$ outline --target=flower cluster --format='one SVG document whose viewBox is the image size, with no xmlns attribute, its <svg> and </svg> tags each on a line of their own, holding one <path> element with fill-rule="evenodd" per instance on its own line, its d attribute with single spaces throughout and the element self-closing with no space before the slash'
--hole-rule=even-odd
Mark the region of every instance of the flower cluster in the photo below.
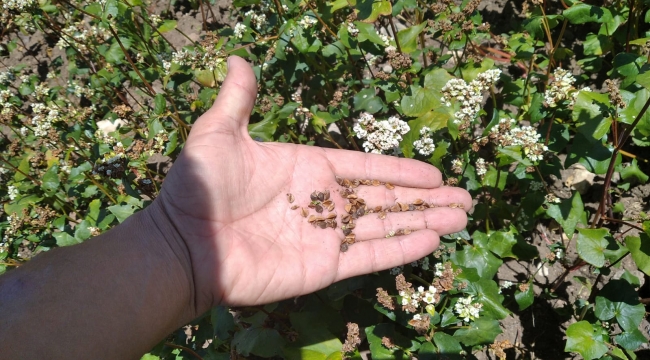
<svg viewBox="0 0 650 360">
<path fill-rule="evenodd" d="M 353 129 L 356 134 L 357 138 L 367 140 L 363 142 L 364 151 L 379 154 L 385 154 L 398 148 L 399 144 L 402 139 L 402 135 L 406 134 L 410 129 L 407 123 L 395 116 L 391 116 L 386 120 L 376 120 L 374 116 L 368 113 L 362 113 L 358 121 L 354 126 Z"/>
<path fill-rule="evenodd" d="M 480 176 L 484 176 L 487 172 L 487 164 L 484 158 L 478 158 L 475 163 L 476 174 Z"/>
<path fill-rule="evenodd" d="M 11 91 L 7 89 L 8 90 L 0 90 L 0 114 L 4 115 L 9 114 L 13 106 L 13 105 L 9 100 L 10 98 L 14 96 L 14 95 Z"/>
<path fill-rule="evenodd" d="M 435 149 L 435 145 L 431 136 L 433 133 L 430 128 L 425 126 L 420 131 L 421 138 L 417 140 L 413 143 L 414 148 L 423 156 L 428 156 L 432 154 Z"/>
<path fill-rule="evenodd" d="M 318 23 L 318 20 L 314 17 L 306 15 L 299 21 L 299 25 L 305 29 L 309 29 L 310 28 L 314 25 Z"/>
<path fill-rule="evenodd" d="M 459 158 L 457 158 L 451 161 L 452 168 L 451 169 L 454 173 L 459 175 L 463 173 L 464 164 L 462 160 Z"/>
<path fill-rule="evenodd" d="M 78 22 L 61 30 L 61 37 L 56 45 L 58 48 L 64 50 L 69 46 L 73 46 L 83 54 L 90 54 L 89 46 L 92 42 L 101 43 L 106 41 L 112 37 L 112 34 L 107 30 L 99 26 L 91 26 L 87 29 L 85 24 L 82 22 Z"/>
<path fill-rule="evenodd" d="M 489 137 L 495 144 L 502 147 L 511 146 L 521 146 L 524 156 L 528 157 L 531 161 L 536 162 L 542 160 L 544 153 L 548 150 L 547 146 L 539 142 L 541 137 L 534 127 L 528 126 L 519 127 L 515 126 L 516 122 L 514 119 L 501 119 L 498 125 L 492 128 Z"/>
<path fill-rule="evenodd" d="M 259 30 L 266 26 L 268 21 L 265 13 L 257 13 L 257 12 L 253 10 L 248 10 L 243 16 L 250 17 L 251 21 L 252 24 Z"/>
<path fill-rule="evenodd" d="M 247 30 L 247 26 L 245 24 L 241 23 L 237 23 L 234 28 L 233 30 L 234 32 L 234 36 L 239 39 L 242 39 Z"/>
<path fill-rule="evenodd" d="M 546 106 L 551 107 L 557 107 L 562 101 L 569 100 L 568 106 L 572 107 L 575 103 L 579 91 L 591 91 L 591 89 L 587 87 L 577 90 L 574 86 L 576 79 L 569 71 L 561 68 L 555 68 L 553 75 L 553 79 L 548 86 L 544 94 L 544 98 Z"/>
<path fill-rule="evenodd" d="M 4 0 L 2 3 L 2 9 L 7 10 L 18 12 L 23 12 L 28 10 L 36 5 L 36 0 Z"/>
<path fill-rule="evenodd" d="M 439 290 L 434 286 L 429 286 L 427 290 L 422 286 L 418 287 L 417 291 L 412 287 L 411 283 L 406 282 L 404 276 L 400 274 L 396 278 L 396 287 L 401 298 L 401 304 L 404 311 L 412 313 L 416 312 L 422 302 L 426 306 L 435 304 L 440 298 Z"/>
<path fill-rule="evenodd" d="M 183 66 L 189 66 L 193 69 L 213 71 L 225 67 L 226 61 L 225 56 L 222 51 L 218 49 L 213 45 L 211 45 L 204 49 L 204 51 L 199 51 L 196 49 L 183 49 L 177 52 L 173 52 L 171 62 Z M 241 24 L 237 24 L 234 31 L 237 31 L 237 26 Z M 224 79 L 216 79 L 221 81 Z"/>
<path fill-rule="evenodd" d="M 462 320 L 467 323 L 471 321 L 475 320 L 479 317 L 479 313 L 482 309 L 483 304 L 478 302 L 473 302 L 474 300 L 472 294 L 467 297 L 458 299 L 458 300 L 454 307 L 455 311 Z"/>
<path fill-rule="evenodd" d="M 350 35 L 354 37 L 355 37 L 358 35 L 359 31 L 355 24 L 351 22 L 348 22 L 347 25 L 347 30 Z"/>
<path fill-rule="evenodd" d="M 466 129 L 475 118 L 480 110 L 484 92 L 488 90 L 498 81 L 502 71 L 498 69 L 491 69 L 477 75 L 477 77 L 468 84 L 462 79 L 450 79 L 441 90 L 443 94 L 441 101 L 447 106 L 452 106 L 452 100 L 460 104 L 460 109 L 454 113 L 454 123 L 459 124 L 461 129 Z"/>
</svg>

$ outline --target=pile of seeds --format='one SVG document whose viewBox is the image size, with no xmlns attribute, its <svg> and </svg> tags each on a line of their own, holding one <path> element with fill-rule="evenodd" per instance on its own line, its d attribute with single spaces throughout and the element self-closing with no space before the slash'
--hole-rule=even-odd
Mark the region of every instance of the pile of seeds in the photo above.
<svg viewBox="0 0 650 360">
<path fill-rule="evenodd" d="M 355 189 L 361 186 L 384 186 L 391 191 L 395 186 L 387 182 L 382 182 L 377 180 L 357 179 L 352 180 L 341 178 L 337 176 L 335 181 L 342 187 L 339 192 L 342 198 L 346 199 L 345 213 L 340 216 L 341 228 L 345 237 L 342 241 L 340 248 L 341 252 L 346 252 L 350 246 L 356 242 L 356 237 L 353 231 L 356 226 L 355 220 L 368 214 L 376 213 L 381 220 L 385 219 L 388 212 L 421 211 L 438 206 L 429 204 L 421 199 L 417 199 L 410 203 L 402 202 L 397 202 L 393 205 L 384 207 L 378 206 L 372 208 L 368 207 L 365 200 L 359 197 Z M 294 205 L 290 209 L 295 210 L 300 208 L 301 216 L 314 226 L 323 229 L 329 228 L 337 229 L 337 214 L 334 210 L 335 204 L 330 198 L 330 191 L 326 190 L 322 192 L 314 191 L 310 196 L 310 202 L 307 208 Z M 385 237 L 390 237 L 410 234 L 412 229 L 403 229 L 391 230 Z M 288 203 L 293 203 L 295 199 L 292 194 L 287 194 Z M 453 203 L 448 207 L 457 208 L 463 208 L 463 204 Z M 316 214 L 310 215 L 310 209 L 316 210 Z"/>
</svg>

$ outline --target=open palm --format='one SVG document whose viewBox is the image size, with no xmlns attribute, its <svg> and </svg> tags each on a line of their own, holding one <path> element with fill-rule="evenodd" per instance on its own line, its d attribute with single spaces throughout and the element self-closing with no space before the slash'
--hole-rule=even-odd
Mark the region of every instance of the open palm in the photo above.
<svg viewBox="0 0 650 360">
<path fill-rule="evenodd" d="M 183 151 L 166 180 L 159 198 L 173 224 L 189 249 L 198 305 L 203 310 L 216 304 L 245 305 L 266 303 L 315 291 L 344 278 L 389 268 L 419 259 L 431 253 L 438 246 L 439 236 L 464 229 L 467 220 L 465 211 L 472 206 L 469 193 L 457 188 L 441 187 L 441 174 L 434 167 L 415 160 L 290 144 L 256 142 L 248 135 L 247 124 L 256 96 L 256 81 L 250 66 L 240 58 L 230 57 L 229 72 L 214 106 L 200 118 L 194 126 Z M 440 207 L 419 211 L 391 213 L 382 221 L 375 213 L 364 216 L 356 220 L 356 242 L 346 253 L 339 250 L 344 236 L 341 228 L 315 228 L 302 217 L 300 209 L 291 210 L 293 205 L 307 208 L 311 192 L 329 190 L 337 213 L 343 215 L 346 201 L 340 195 L 335 176 L 351 179 L 373 179 L 394 184 L 394 189 L 378 186 L 360 186 L 356 191 L 371 207 L 392 205 L 397 201 L 409 202 L 420 199 Z M 401 228 L 414 230 L 408 235 L 386 238 L 386 234 Z M 451 203 L 462 204 L 464 209 L 447 207 Z M 289 203 L 287 194 L 292 194 L 296 202 Z"/>
</svg>

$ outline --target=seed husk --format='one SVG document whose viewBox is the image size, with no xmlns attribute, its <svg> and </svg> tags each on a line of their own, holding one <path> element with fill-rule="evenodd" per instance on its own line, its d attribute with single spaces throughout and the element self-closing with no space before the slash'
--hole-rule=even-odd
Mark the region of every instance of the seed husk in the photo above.
<svg viewBox="0 0 650 360">
<path fill-rule="evenodd" d="M 345 210 L 347 213 L 351 213 L 353 212 L 353 208 L 352 204 L 349 204 L 349 203 L 345 205 Z"/>
<path fill-rule="evenodd" d="M 355 188 L 359 186 L 360 184 L 360 180 L 356 179 L 354 179 L 351 184 L 352 187 Z"/>
<path fill-rule="evenodd" d="M 423 200 L 418 198 L 419 199 L 417 199 L 414 201 L 413 202 L 414 205 L 418 206 L 423 204 L 424 202 Z"/>
<path fill-rule="evenodd" d="M 421 211 L 425 210 L 426 208 L 427 207 L 420 205 L 422 206 L 418 206 L 417 205 L 416 210 Z"/>
<path fill-rule="evenodd" d="M 350 199 L 358 199 L 358 195 L 353 193 L 346 196 L 348 197 L 345 198 Z"/>
<path fill-rule="evenodd" d="M 295 210 L 299 208 L 299 206 L 297 205 L 293 205 L 291 208 L 291 210 Z"/>
<path fill-rule="evenodd" d="M 305 218 L 308 216 L 309 212 L 306 208 L 302 207 L 304 208 L 301 208 L 301 213 L 302 217 L 306 217 Z"/>
<path fill-rule="evenodd" d="M 327 207 L 331 205 L 332 203 L 333 205 L 333 201 L 331 200 L 327 200 L 323 202 L 322 201 L 322 205 L 325 207 Z"/>
<path fill-rule="evenodd" d="M 404 234 L 407 235 L 411 234 L 412 230 L 408 228 L 406 229 L 404 229 Z"/>
<path fill-rule="evenodd" d="M 341 230 L 343 230 L 343 234 L 346 236 L 351 234 L 352 232 L 352 230 L 346 227 Z"/>
<path fill-rule="evenodd" d="M 366 205 L 366 203 L 365 199 L 359 198 L 355 200 L 358 201 L 356 202 L 362 205 Z"/>
<path fill-rule="evenodd" d="M 358 202 L 356 199 L 349 199 L 349 202 L 352 206 L 356 206 Z"/>
<path fill-rule="evenodd" d="M 327 226 L 326 222 L 322 221 L 318 222 L 317 224 L 321 229 L 325 229 Z"/>
<path fill-rule="evenodd" d="M 312 223 L 316 221 L 317 217 L 318 216 L 312 215 L 310 217 L 309 215 L 308 222 L 311 223 Z"/>
<path fill-rule="evenodd" d="M 356 226 L 357 225 L 353 222 L 350 222 L 350 223 L 346 225 L 346 229 L 347 228 L 351 230 L 353 230 Z"/>
<path fill-rule="evenodd" d="M 346 188 L 344 189 L 343 189 L 340 193 L 342 197 L 347 197 L 347 195 L 355 193 L 354 192 L 354 191 L 350 189 Z"/>
<path fill-rule="evenodd" d="M 330 192 L 331 191 L 327 190 L 323 192 L 324 197 L 324 201 L 328 201 L 330 198 Z"/>
<path fill-rule="evenodd" d="M 332 220 L 330 223 L 330 227 L 333 229 L 336 229 L 338 224 L 337 225 L 337 221 L 336 220 Z"/>
<path fill-rule="evenodd" d="M 330 212 L 326 217 L 326 219 L 331 219 L 329 220 L 336 218 L 337 216 L 338 215 L 334 212 Z"/>
<path fill-rule="evenodd" d="M 371 181 L 367 179 L 361 179 L 360 182 L 361 185 L 363 185 L 367 186 L 371 184 Z"/>
<path fill-rule="evenodd" d="M 404 231 L 403 229 L 399 229 L 397 230 L 396 230 L 394 234 L 397 236 L 403 235 Z"/>
<path fill-rule="evenodd" d="M 355 241 L 355 239 L 356 237 L 354 233 L 351 234 L 346 236 L 345 238 L 345 242 L 349 244 L 353 244 Z"/>
<path fill-rule="evenodd" d="M 350 215 L 346 214 L 347 215 L 343 215 L 341 219 L 341 222 L 346 224 L 350 222 L 351 218 Z"/>
<path fill-rule="evenodd" d="M 310 208 L 314 209 L 316 205 L 317 204 L 311 203 L 307 206 Z"/>
<path fill-rule="evenodd" d="M 348 251 L 349 245 L 346 243 L 342 243 L 340 246 L 340 251 L 342 252 L 346 252 Z"/>
<path fill-rule="evenodd" d="M 397 204 L 393 205 L 390 209 L 391 212 L 397 212 L 401 211 L 401 207 Z"/>
<path fill-rule="evenodd" d="M 395 188 L 395 186 L 390 183 L 387 182 L 384 184 L 387 189 L 391 190 Z"/>
<path fill-rule="evenodd" d="M 323 207 L 319 204 L 320 205 L 315 205 L 315 211 L 318 213 L 322 213 L 323 211 Z"/>
<path fill-rule="evenodd" d="M 345 178 L 347 179 L 343 179 L 341 184 L 340 185 L 346 188 L 350 188 L 352 186 L 352 182 L 349 179 Z"/>
<path fill-rule="evenodd" d="M 408 211 L 409 209 L 409 208 L 408 204 L 404 203 L 398 203 L 400 207 L 401 211 Z"/>
<path fill-rule="evenodd" d="M 381 182 L 378 180 L 374 179 L 373 181 L 372 179 L 372 186 L 377 186 L 381 185 Z"/>
<path fill-rule="evenodd" d="M 462 208 L 460 209 L 464 208 L 464 205 L 461 203 L 452 203 L 448 206 L 451 208 Z"/>
<path fill-rule="evenodd" d="M 293 194 L 289 193 L 287 193 L 287 199 L 289 203 L 293 203 L 295 200 L 295 198 Z"/>
<path fill-rule="evenodd" d="M 335 206 L 333 203 L 328 206 L 328 211 L 330 211 L 330 212 L 334 210 Z"/>
<path fill-rule="evenodd" d="M 416 208 L 416 206 L 412 204 L 409 204 L 408 206 L 408 210 L 410 211 L 414 211 Z"/>
<path fill-rule="evenodd" d="M 386 218 L 386 213 L 382 211 L 381 210 L 378 214 L 378 218 L 381 220 L 387 219 Z"/>
<path fill-rule="evenodd" d="M 381 207 L 383 206 L 376 206 L 374 209 L 375 212 L 381 212 L 383 208 Z"/>
<path fill-rule="evenodd" d="M 357 217 L 361 217 L 361 216 L 365 215 L 365 209 L 363 208 L 359 208 L 356 212 Z"/>
<path fill-rule="evenodd" d="M 344 179 L 338 176 L 335 176 L 335 179 L 338 185 L 343 185 L 343 181 Z"/>
</svg>

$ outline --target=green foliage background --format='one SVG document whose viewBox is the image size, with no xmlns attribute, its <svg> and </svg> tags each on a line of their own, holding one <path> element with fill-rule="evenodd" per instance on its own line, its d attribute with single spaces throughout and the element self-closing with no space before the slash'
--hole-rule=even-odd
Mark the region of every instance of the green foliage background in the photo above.
<svg viewBox="0 0 650 360">
<path fill-rule="evenodd" d="M 168 337 L 143 358 L 189 358 L 272 357 L 320 359 L 355 358 L 368 349 L 373 359 L 412 358 L 473 358 L 477 352 L 490 351 L 501 358 L 500 347 L 525 359 L 530 353 L 529 344 L 508 344 L 499 339 L 501 321 L 536 304 L 560 296 L 556 291 L 576 269 L 587 268 L 595 275 L 587 296 L 559 310 L 567 324 L 565 350 L 587 359 L 635 359 L 648 338 L 641 328 L 646 304 L 639 294 L 641 280 L 628 271 L 615 281 L 607 276 L 629 255 L 640 271 L 650 276 L 650 224 L 642 211 L 629 218 L 620 199 L 633 188 L 648 182 L 645 154 L 650 143 L 649 1 L 607 1 L 599 4 L 574 1 L 532 1 L 522 4 L 521 17 L 497 24 L 503 33 L 493 34 L 476 7 L 480 1 L 352 0 L 319 1 L 235 0 L 229 10 L 233 27 L 217 27 L 210 3 L 192 0 L 182 5 L 201 12 L 204 27 L 200 39 L 180 49 L 166 38 L 180 31 L 172 10 L 154 14 L 143 0 L 61 1 L 4 1 L 0 30 L 0 86 L 2 233 L 0 273 L 20 265 L 42 250 L 76 244 L 111 228 L 155 198 L 166 173 L 165 160 L 173 160 L 183 146 L 192 123 L 213 104 L 224 76 L 226 56 L 239 55 L 251 61 L 259 83 L 259 96 L 248 131 L 258 141 L 276 141 L 363 151 L 365 142 L 353 128 L 364 111 L 380 121 L 395 115 L 410 126 L 397 147 L 383 151 L 389 155 L 415 158 L 440 167 L 448 185 L 466 188 L 477 200 L 466 231 L 443 238 L 441 250 L 406 267 L 346 280 L 311 295 L 262 307 L 233 309 L 218 307 Z M 557 197 L 550 178 L 576 163 L 602 178 L 596 208 L 587 206 L 579 191 Z M 500 69 L 498 80 L 480 92 L 479 109 L 468 122 L 455 121 L 463 101 L 447 97 L 449 80 L 458 79 L 470 84 L 492 69 Z M 400 306 L 405 296 L 396 289 L 395 276 L 399 272 L 416 287 L 439 287 L 438 301 L 416 311 L 430 323 L 418 332 L 413 317 Z M 560 264 L 565 272 L 548 285 L 535 282 L 535 273 L 526 273 L 512 289 L 497 277 L 500 269 L 513 262 L 538 266 Z M 18 52 L 35 53 L 24 46 L 23 36 L 41 34 L 49 50 L 43 70 L 5 62 Z M 361 347 L 342 354 L 347 322 L 360 325 Z M 533 246 L 528 239 L 549 223 L 558 224 L 556 240 Z M 469 298 L 481 307 L 477 317 L 463 320 L 457 309 Z M 398 306 L 391 310 L 378 300 L 377 288 L 385 289 Z M 427 136 L 436 148 L 424 156 L 413 143 Z M 440 292 L 443 263 L 452 270 L 451 285 Z M 560 69 L 569 69 L 570 81 L 560 82 Z M 56 46 L 64 52 L 59 56 L 50 55 Z M 104 130 L 107 123 L 123 125 Z"/>
</svg>

